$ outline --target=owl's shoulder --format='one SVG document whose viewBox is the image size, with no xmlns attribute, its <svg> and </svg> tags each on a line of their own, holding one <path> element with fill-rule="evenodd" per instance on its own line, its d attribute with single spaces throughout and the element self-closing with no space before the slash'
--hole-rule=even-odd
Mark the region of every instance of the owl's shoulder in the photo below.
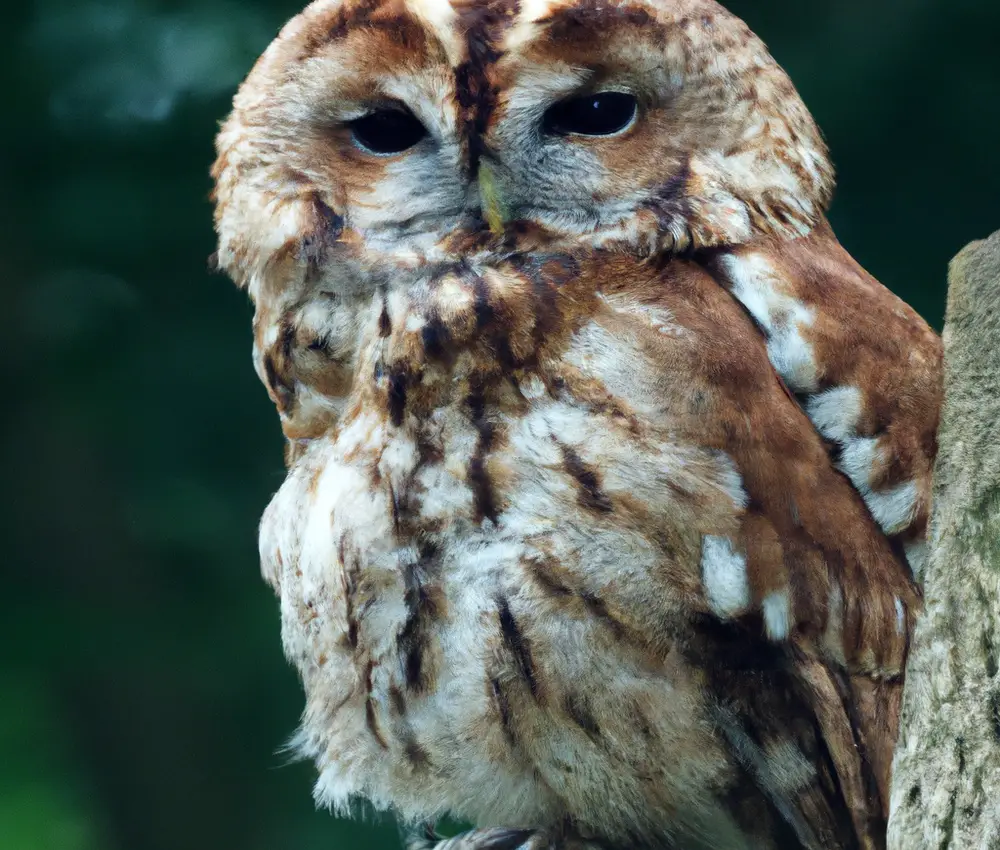
<svg viewBox="0 0 1000 850">
<path fill-rule="evenodd" d="M 861 495 L 883 532 L 904 549 L 915 576 L 922 576 L 938 420 L 943 390 L 943 351 L 940 338 L 914 310 L 864 270 L 840 244 L 826 222 L 809 235 L 796 240 L 766 240 L 714 253 L 705 263 L 707 270 L 740 302 L 763 333 L 772 365 L 794 394 L 827 444 L 832 458 Z"/>
</svg>

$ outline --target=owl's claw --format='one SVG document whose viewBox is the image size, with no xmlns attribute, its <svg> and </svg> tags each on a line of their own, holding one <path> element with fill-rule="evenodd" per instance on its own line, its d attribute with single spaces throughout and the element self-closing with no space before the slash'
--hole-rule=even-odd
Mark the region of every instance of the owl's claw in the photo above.
<svg viewBox="0 0 1000 850">
<path fill-rule="evenodd" d="M 537 844 L 533 840 L 540 834 L 530 830 L 495 828 L 475 829 L 447 839 L 439 837 L 432 828 L 428 828 L 415 835 L 408 837 L 405 844 L 406 850 L 541 850 L 548 847 L 549 843 Z"/>
<path fill-rule="evenodd" d="M 600 845 L 574 838 L 555 836 L 548 832 L 522 829 L 492 828 L 475 829 L 446 840 L 438 836 L 432 828 L 427 828 L 418 834 L 410 836 L 405 843 L 406 850 L 601 850 Z"/>
</svg>

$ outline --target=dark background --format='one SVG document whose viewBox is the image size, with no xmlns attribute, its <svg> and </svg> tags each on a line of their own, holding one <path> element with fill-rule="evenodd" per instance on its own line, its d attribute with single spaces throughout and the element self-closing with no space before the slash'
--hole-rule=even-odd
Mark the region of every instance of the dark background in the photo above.
<svg viewBox="0 0 1000 850">
<path fill-rule="evenodd" d="M 301 701 L 297 679 L 280 654 L 277 604 L 257 573 L 256 522 L 283 475 L 278 421 L 250 365 L 250 306 L 227 280 L 207 275 L 205 261 L 213 247 L 208 174 L 214 131 L 239 80 L 296 4 L 271 0 L 187 0 L 183 2 L 46 0 L 6 11 L 2 59 L 9 81 L 0 138 L 0 258 L 3 414 L 3 564 L 9 568 L 0 603 L 0 844 L 2 850 L 272 850 L 397 846 L 394 826 L 342 822 L 311 807 L 312 766 L 288 765 L 280 747 L 294 729 Z M 828 136 L 841 178 L 831 219 L 846 247 L 871 271 L 940 326 L 947 260 L 965 243 L 1000 227 L 1000 57 L 1000 2 L 985 0 L 731 0 L 789 70 Z"/>
</svg>

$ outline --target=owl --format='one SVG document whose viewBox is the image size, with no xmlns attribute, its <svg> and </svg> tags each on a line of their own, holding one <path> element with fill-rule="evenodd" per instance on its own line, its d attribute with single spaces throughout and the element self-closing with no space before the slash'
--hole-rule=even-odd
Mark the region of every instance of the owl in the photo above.
<svg viewBox="0 0 1000 850">
<path fill-rule="evenodd" d="M 821 134 L 788 77 L 746 25 L 711 0 L 317 0 L 283 28 L 243 83 L 216 141 L 216 262 L 255 302 L 253 362 L 277 409 L 286 440 L 287 475 L 260 523 L 261 571 L 279 596 L 283 647 L 303 680 L 306 706 L 295 746 L 318 765 L 317 801 L 344 812 L 360 798 L 417 826 L 447 815 L 476 825 L 461 846 L 667 848 L 678 850 L 856 850 L 883 847 L 891 762 L 908 641 L 918 610 L 941 384 L 941 343 L 917 314 L 867 274 L 840 245 L 825 218 L 834 177 Z"/>
</svg>

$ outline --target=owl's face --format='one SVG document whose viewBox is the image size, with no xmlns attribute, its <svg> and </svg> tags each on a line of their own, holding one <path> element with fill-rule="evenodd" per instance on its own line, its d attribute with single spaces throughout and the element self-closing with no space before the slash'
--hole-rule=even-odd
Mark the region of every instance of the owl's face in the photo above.
<svg viewBox="0 0 1000 850">
<path fill-rule="evenodd" d="M 287 25 L 256 66 L 236 98 L 234 111 L 219 137 L 216 167 L 220 264 L 255 295 L 260 285 L 282 286 L 279 270 L 340 273 L 344 286 L 381 268 L 455 262 L 474 251 L 533 241 L 648 254 L 746 241 L 756 233 L 798 235 L 811 229 L 828 200 L 833 178 L 820 135 L 789 80 L 746 26 L 711 0 L 574 0 L 465 2 L 442 0 L 318 0 Z"/>
</svg>

